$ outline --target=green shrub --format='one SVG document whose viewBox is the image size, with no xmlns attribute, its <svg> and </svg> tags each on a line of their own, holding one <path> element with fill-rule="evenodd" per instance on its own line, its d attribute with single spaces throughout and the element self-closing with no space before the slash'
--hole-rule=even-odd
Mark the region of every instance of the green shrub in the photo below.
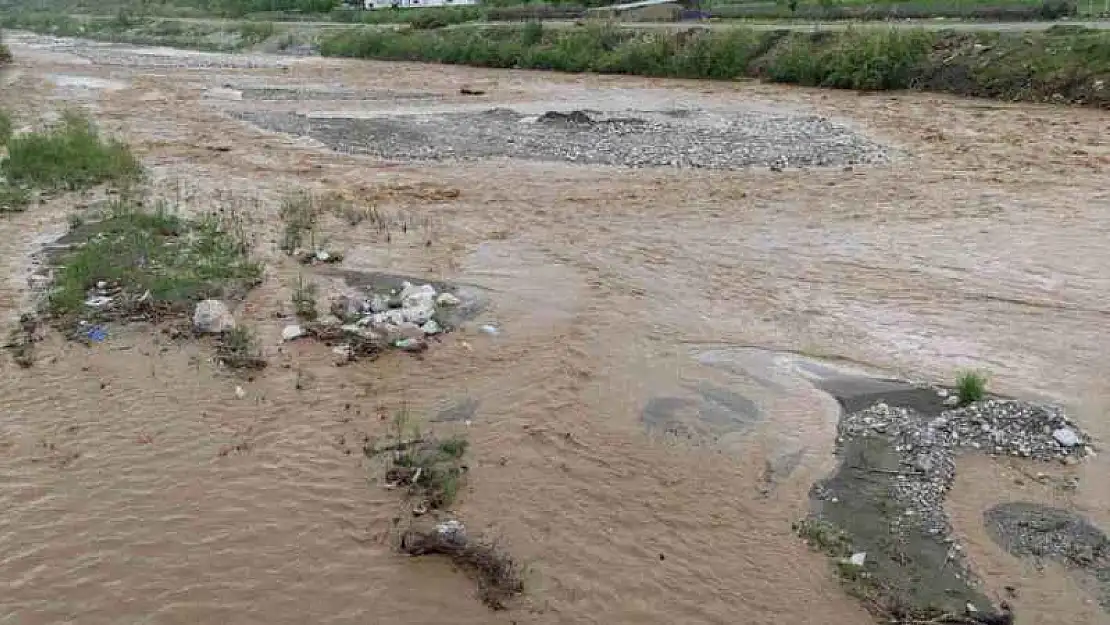
<svg viewBox="0 0 1110 625">
<path fill-rule="evenodd" d="M 986 376 L 980 372 L 968 371 L 958 375 L 956 382 L 956 390 L 960 405 L 966 405 L 980 401 L 986 397 L 987 385 L 988 380 Z"/>
<path fill-rule="evenodd" d="M 0 66 L 9 64 L 12 62 L 13 58 L 9 49 L 3 42 L 3 34 L 4 33 L 0 32 Z"/>
<path fill-rule="evenodd" d="M 338 32 L 324 38 L 319 47 L 323 55 L 581 72 L 619 73 L 688 78 L 732 79 L 751 76 L 777 82 L 860 90 L 919 89 L 1013 100 L 1050 101 L 1060 100 L 1097 106 L 1110 105 L 1110 32 L 1080 29 L 1014 33 L 966 33 L 912 29 L 855 29 L 819 32 L 765 31 L 739 28 L 718 30 L 644 31 L 603 24 L 554 29 L 532 22 L 521 25 L 489 27 L 463 27 L 437 31 L 415 30 L 404 32 L 369 29 Z"/>
<path fill-rule="evenodd" d="M 0 110 L 0 146 L 6 145 L 12 133 L 13 127 L 12 121 L 10 116 L 5 110 Z"/>
<path fill-rule="evenodd" d="M 8 156 L 0 165 L 0 172 L 11 185 L 32 186 L 48 190 L 75 190 L 88 188 L 105 182 L 131 180 L 140 176 L 142 169 L 138 160 L 121 141 L 103 139 L 90 120 L 76 113 L 67 113 L 60 124 L 44 132 L 34 132 L 12 137 L 8 142 Z"/>
</svg>

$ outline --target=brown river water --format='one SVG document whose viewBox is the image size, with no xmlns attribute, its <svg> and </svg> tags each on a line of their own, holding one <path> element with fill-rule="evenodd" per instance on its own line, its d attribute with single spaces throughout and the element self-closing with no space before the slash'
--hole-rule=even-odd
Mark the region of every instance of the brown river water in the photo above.
<svg viewBox="0 0 1110 625">
<path fill-rule="evenodd" d="M 143 156 L 154 193 L 187 211 L 236 210 L 245 216 L 267 276 L 237 312 L 259 330 L 271 367 L 248 381 L 215 369 L 207 345 L 171 341 L 147 327 L 122 328 L 93 348 L 49 338 L 31 370 L 4 361 L 0 431 L 0 621 L 15 623 L 258 623 L 769 623 L 854 624 L 874 621 L 841 590 L 823 557 L 812 553 L 791 533 L 791 522 L 806 513 L 808 487 L 832 468 L 837 405 L 809 383 L 814 358 L 841 367 L 938 383 L 969 366 L 989 371 L 995 391 L 1064 402 L 1097 440 L 1110 436 L 1110 247 L 1110 115 L 1094 110 L 985 102 L 921 94 L 858 94 L 761 85 L 564 75 L 421 65 L 231 56 L 82 45 L 15 35 L 16 66 L 0 78 L 0 102 L 27 123 L 66 106 L 82 106 Z M 331 151 L 311 140 L 261 130 L 229 115 L 263 105 L 274 110 L 359 112 L 361 101 L 242 101 L 227 84 L 279 85 L 325 84 L 383 94 L 377 108 L 474 107 L 458 88 L 480 86 L 484 108 L 595 100 L 630 107 L 647 98 L 705 105 L 817 112 L 897 151 L 892 164 L 850 168 L 708 170 L 636 169 L 499 159 L 467 162 L 394 162 Z M 292 189 L 338 192 L 418 224 L 386 241 L 370 228 L 324 221 L 328 244 L 347 251 L 346 267 L 456 280 L 487 289 L 491 304 L 478 321 L 498 325 L 496 337 L 467 328 L 449 335 L 422 360 L 396 355 L 337 369 L 324 345 L 279 342 L 292 284 L 303 270 L 277 251 L 279 199 Z M 469 420 L 432 424 L 471 440 L 471 475 L 455 509 L 473 531 L 488 534 L 528 565 L 526 596 L 508 612 L 491 612 L 475 599 L 473 583 L 442 561 L 404 559 L 389 544 L 395 519 L 406 514 L 400 494 L 384 489 L 360 449 L 363 436 L 385 436 L 391 415 L 402 409 L 424 421 L 460 403 L 478 407 Z M 984 536 L 982 510 L 1003 500 L 1033 500 L 1065 505 L 1110 528 L 1109 460 L 1103 454 L 1077 468 L 1039 467 L 982 458 L 966 459 L 949 502 L 953 523 L 992 598 L 1016 587 L 1015 609 L 1023 623 L 1110 623 L 1091 595 L 1065 575 L 1012 558 Z M 69 197 L 0 220 L 1 308 L 13 319 L 28 301 L 26 276 L 39 245 L 64 231 L 70 211 L 88 199 Z M 1045 470 L 1082 477 L 1075 493 L 1013 483 L 1015 475 Z M 695 422 L 700 414 L 727 414 L 706 431 L 677 437 L 651 425 Z M 412 92 L 439 94 L 431 102 L 412 102 Z"/>
</svg>

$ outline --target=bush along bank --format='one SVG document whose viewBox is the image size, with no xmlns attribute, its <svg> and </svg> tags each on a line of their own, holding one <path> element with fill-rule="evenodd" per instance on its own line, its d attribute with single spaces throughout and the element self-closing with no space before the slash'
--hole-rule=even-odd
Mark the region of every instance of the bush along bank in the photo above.
<svg viewBox="0 0 1110 625">
<path fill-rule="evenodd" d="M 337 33 L 321 40 L 320 49 L 325 56 L 462 64 L 488 67 L 627 74 L 661 77 L 720 79 L 757 78 L 773 82 L 861 90 L 922 90 L 1019 101 L 1060 101 L 1099 107 L 1110 106 L 1110 33 L 1061 26 L 1041 32 L 1005 33 L 878 29 L 812 32 L 695 29 L 678 32 L 643 31 L 607 25 L 552 29 L 533 22 L 517 26 L 463 27 L 433 31 L 410 30 L 395 32 L 367 29 Z"/>
<path fill-rule="evenodd" d="M 13 59 L 9 49 L 3 42 L 3 34 L 0 30 L 0 67 L 11 63 Z"/>
<path fill-rule="evenodd" d="M 719 5 L 708 10 L 710 17 L 722 19 L 851 20 L 865 21 L 943 18 L 990 21 L 1029 21 L 1052 20 L 1075 16 L 1079 13 L 1077 4 L 1071 0 L 1046 0 L 1038 4 L 1022 0 L 1003 0 L 996 2 L 965 2 L 945 0 L 928 0 L 920 2 L 897 2 L 854 4 L 840 4 L 821 2 L 812 4 L 768 3 L 763 2 Z"/>
</svg>

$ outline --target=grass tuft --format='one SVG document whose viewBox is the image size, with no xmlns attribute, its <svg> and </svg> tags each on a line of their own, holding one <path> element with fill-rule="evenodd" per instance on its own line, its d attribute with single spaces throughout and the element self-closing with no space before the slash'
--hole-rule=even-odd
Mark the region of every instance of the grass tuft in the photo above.
<svg viewBox="0 0 1110 625">
<path fill-rule="evenodd" d="M 305 280 L 302 276 L 298 278 L 298 282 L 294 289 L 291 297 L 296 316 L 303 321 L 312 321 L 316 319 L 318 315 L 316 304 L 317 287 L 315 283 Z"/>
<path fill-rule="evenodd" d="M 6 145 L 12 134 L 13 124 L 11 117 L 6 111 L 0 109 L 0 146 Z"/>
<path fill-rule="evenodd" d="M 142 174 L 141 164 L 124 143 L 111 139 L 104 139 L 89 119 L 77 113 L 69 112 L 64 115 L 60 124 L 43 132 L 34 132 L 11 137 L 7 142 L 8 156 L 0 165 L 0 173 L 10 186 L 35 187 L 50 191 L 86 189 L 107 182 L 125 182 L 137 180 Z"/>
<path fill-rule="evenodd" d="M 956 390 L 960 405 L 966 405 L 983 400 L 986 395 L 988 379 L 986 375 L 980 372 L 970 371 L 959 373 L 956 380 Z"/>
<path fill-rule="evenodd" d="M 307 246 L 314 247 L 315 230 L 320 211 L 312 195 L 306 192 L 299 192 L 290 195 L 283 199 L 279 212 L 280 217 L 284 223 L 283 235 L 280 245 L 281 250 L 290 255 Z"/>
<path fill-rule="evenodd" d="M 13 60 L 10 50 L 3 42 L 3 35 L 0 31 L 0 66 L 6 65 L 10 64 Z"/>
<path fill-rule="evenodd" d="M 262 355 L 259 343 L 253 333 L 247 327 L 239 326 L 223 334 L 220 338 L 217 348 L 217 359 L 226 366 L 236 369 L 263 369 L 267 364 Z"/>
<path fill-rule="evenodd" d="M 462 459 L 468 447 L 467 441 L 459 436 L 441 440 L 425 438 L 416 438 L 389 446 L 395 449 L 391 467 L 386 472 L 387 481 L 395 485 L 409 487 L 410 495 L 420 500 L 431 510 L 444 509 L 455 501 L 461 488 L 466 469 Z"/>
</svg>

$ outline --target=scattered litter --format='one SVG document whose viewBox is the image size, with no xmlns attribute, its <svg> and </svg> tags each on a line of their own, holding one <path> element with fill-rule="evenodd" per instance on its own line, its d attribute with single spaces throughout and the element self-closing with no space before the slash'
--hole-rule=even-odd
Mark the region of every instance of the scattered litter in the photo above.
<svg viewBox="0 0 1110 625">
<path fill-rule="evenodd" d="M 419 352 L 424 350 L 427 348 L 427 344 L 423 340 L 412 338 L 399 339 L 394 344 L 395 347 L 403 351 L 412 352 Z"/>
<path fill-rule="evenodd" d="M 89 341 L 97 343 L 102 342 L 107 339 L 108 333 L 106 327 L 99 325 L 92 325 L 84 331 L 84 335 Z"/>
<path fill-rule="evenodd" d="M 306 335 L 305 330 L 299 324 L 293 324 L 285 327 L 282 331 L 282 337 L 283 341 L 293 341 Z"/>
<path fill-rule="evenodd" d="M 85 305 L 92 308 L 102 308 L 112 303 L 113 299 L 110 297 L 99 295 L 88 298 L 85 302 Z"/>
<path fill-rule="evenodd" d="M 236 386 L 235 390 L 235 394 L 238 399 L 242 399 L 245 398 L 246 394 L 245 390 L 240 386 Z"/>
<path fill-rule="evenodd" d="M 428 321 L 424 324 L 421 327 L 422 332 L 427 335 L 435 335 L 441 333 L 443 330 L 441 326 L 433 319 Z"/>
<path fill-rule="evenodd" d="M 854 554 L 849 558 L 849 562 L 853 565 L 857 567 L 863 567 L 865 563 L 866 559 L 866 552 L 859 552 Z"/>
<path fill-rule="evenodd" d="M 492 336 L 496 336 L 500 334 L 499 329 L 495 326 L 487 324 L 480 326 L 479 330 L 483 333 Z"/>
<path fill-rule="evenodd" d="M 462 87 L 458 92 L 462 95 L 480 96 L 485 94 L 484 90 L 477 89 L 466 87 Z"/>
</svg>

